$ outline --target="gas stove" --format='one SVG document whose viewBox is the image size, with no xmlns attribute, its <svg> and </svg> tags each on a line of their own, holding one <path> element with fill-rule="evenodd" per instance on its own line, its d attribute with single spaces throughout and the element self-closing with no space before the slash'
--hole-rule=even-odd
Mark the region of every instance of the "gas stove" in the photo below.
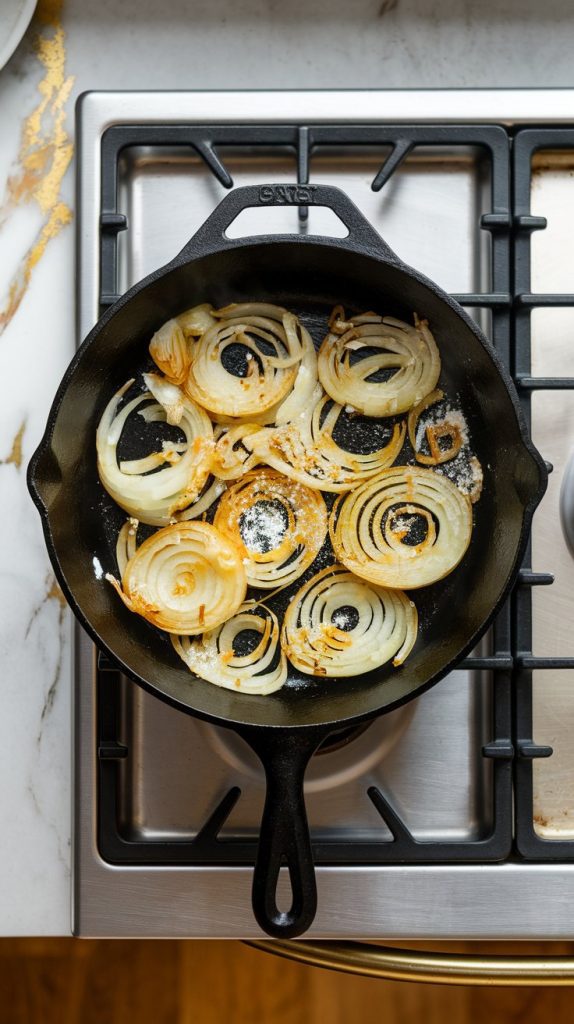
<svg viewBox="0 0 574 1024">
<path fill-rule="evenodd" d="M 444 938 L 572 937 L 568 900 L 574 893 L 574 756 L 569 738 L 574 720 L 569 628 L 574 590 L 574 562 L 560 528 L 560 491 L 574 434 L 570 336 L 574 312 L 574 295 L 568 294 L 569 246 L 574 219 L 574 130 L 560 111 L 574 110 L 572 94 L 562 92 L 368 92 L 214 93 L 89 93 L 78 104 L 78 340 L 83 338 L 105 307 L 129 286 L 174 256 L 233 184 L 321 181 L 344 189 L 401 258 L 449 290 L 480 323 L 513 374 L 536 444 L 554 468 L 516 589 L 478 650 L 429 693 L 355 732 L 335 734 L 313 758 L 307 774 L 306 797 L 318 877 L 319 911 L 309 937 Z M 255 756 L 236 734 L 182 714 L 134 686 L 76 629 L 75 750 L 75 933 L 80 935 L 258 937 L 250 903 L 251 874 L 264 795 L 264 774 Z M 229 229 L 235 235 L 280 231 L 343 234 L 343 227 L 329 210 L 246 210 Z"/>
</svg>

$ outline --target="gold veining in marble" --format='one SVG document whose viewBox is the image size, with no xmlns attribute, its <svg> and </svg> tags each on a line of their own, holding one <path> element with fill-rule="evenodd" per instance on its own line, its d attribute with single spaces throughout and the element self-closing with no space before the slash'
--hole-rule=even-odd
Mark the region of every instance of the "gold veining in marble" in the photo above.
<svg viewBox="0 0 574 1024">
<path fill-rule="evenodd" d="M 16 434 L 13 441 L 10 453 L 6 458 L 0 460 L 0 464 L 14 464 L 19 469 L 21 468 L 23 455 L 22 448 L 24 434 L 26 426 L 26 420 L 24 420 Z"/>
<path fill-rule="evenodd" d="M 63 620 L 63 613 L 67 606 L 67 602 L 53 574 L 49 572 L 46 577 L 45 584 L 45 592 L 39 602 L 34 608 L 30 616 L 25 633 L 25 639 L 27 639 L 39 615 L 46 604 L 52 600 L 56 600 L 59 606 L 59 619 L 61 624 Z M 54 681 L 57 682 L 58 672 Z"/>
<path fill-rule="evenodd" d="M 45 694 L 40 715 L 39 729 L 36 738 L 36 742 L 39 747 L 42 741 L 44 721 L 51 711 L 55 701 L 62 670 L 62 666 L 65 647 L 65 634 L 67 615 L 67 602 L 53 574 L 49 572 L 46 577 L 45 584 L 45 592 L 37 605 L 33 609 L 28 621 L 23 640 L 27 641 L 40 615 L 49 602 L 56 601 L 57 607 L 57 629 L 59 638 L 57 659 L 51 679 Z"/>
<path fill-rule="evenodd" d="M 67 602 L 61 589 L 54 576 L 47 592 L 45 600 L 49 600 L 56 599 L 62 608 L 67 608 Z"/>
<path fill-rule="evenodd" d="M 33 43 L 35 55 L 44 72 L 38 87 L 39 101 L 34 109 L 26 118 L 22 127 L 19 155 L 15 171 L 9 176 L 4 199 L 0 207 L 0 228 L 15 207 L 32 199 L 37 203 L 43 215 L 43 222 L 32 244 L 20 262 L 8 286 L 7 300 L 0 312 L 0 335 L 13 318 L 26 292 L 34 268 L 42 257 L 47 245 L 72 219 L 72 212 L 60 195 L 61 184 L 73 154 L 73 146 L 66 129 L 66 105 L 75 77 L 66 75 L 65 33 L 61 24 L 62 0 L 39 0 L 35 18 L 37 33 Z"/>
</svg>

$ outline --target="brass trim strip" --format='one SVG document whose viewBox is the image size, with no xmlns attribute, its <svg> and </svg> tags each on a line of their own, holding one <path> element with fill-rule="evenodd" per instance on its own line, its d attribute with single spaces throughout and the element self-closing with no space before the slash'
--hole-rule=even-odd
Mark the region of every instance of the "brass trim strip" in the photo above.
<svg viewBox="0 0 574 1024">
<path fill-rule="evenodd" d="M 490 986 L 566 986 L 574 984 L 574 956 L 522 956 L 469 954 L 444 952 L 430 952 L 373 945 L 361 942 L 341 941 L 322 942 L 283 940 L 248 940 L 246 944 L 268 953 L 309 965 L 347 973 L 388 980 L 455 985 Z"/>
</svg>

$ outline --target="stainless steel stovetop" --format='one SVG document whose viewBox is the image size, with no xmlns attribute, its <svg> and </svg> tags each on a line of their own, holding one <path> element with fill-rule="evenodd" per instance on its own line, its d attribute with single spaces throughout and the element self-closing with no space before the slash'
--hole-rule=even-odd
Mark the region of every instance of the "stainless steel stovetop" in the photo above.
<svg viewBox="0 0 574 1024">
<path fill-rule="evenodd" d="M 456 671 L 420 699 L 378 720 L 352 742 L 312 759 L 305 792 L 314 839 L 386 839 L 391 835 L 364 791 L 374 785 L 391 800 L 418 841 L 473 841 L 487 833 L 494 820 L 492 762 L 481 755 L 491 736 L 493 676 L 488 670 Z M 574 110 L 574 96 L 567 92 L 441 92 L 396 93 L 91 93 L 81 99 L 78 112 L 78 339 L 84 337 L 99 315 L 100 140 L 108 127 L 119 124 L 296 123 L 461 122 L 515 123 L 551 120 L 543 110 Z M 503 864 L 336 865 L 318 867 L 319 911 L 309 936 L 398 938 L 571 937 L 574 933 L 567 904 L 574 893 L 574 865 L 527 863 L 512 859 Z M 260 934 L 250 908 L 251 870 L 246 866 L 113 865 L 102 855 L 97 834 L 96 690 L 93 646 L 77 629 L 75 933 L 83 935 L 248 937 Z M 262 808 L 264 781 L 256 758 L 234 733 L 186 717 L 122 679 L 121 684 L 121 737 L 131 754 L 119 773 L 118 817 L 133 840 L 171 842 L 193 837 L 228 789 L 239 785 L 243 793 L 224 824 L 220 837 L 254 836 Z M 416 148 L 381 193 L 370 191 L 385 147 L 317 151 L 310 161 L 310 179 L 342 186 L 404 260 L 415 265 L 453 294 L 489 290 L 489 237 L 478 229 L 480 214 L 490 209 L 490 182 L 482 154 L 474 147 Z M 198 155 L 186 149 L 155 146 L 130 147 L 120 161 L 117 206 L 128 218 L 129 230 L 120 236 L 118 284 L 120 292 L 174 256 L 225 193 Z M 558 508 L 560 482 L 574 437 L 574 404 L 567 393 L 541 392 L 533 400 L 534 441 L 556 469 L 533 530 L 533 568 L 556 573 L 555 585 L 534 596 L 534 651 L 567 655 L 574 588 L 574 563 L 561 536 Z M 546 838 L 574 838 L 574 757 L 568 737 L 574 720 L 571 672 L 544 672 L 534 679 L 534 724 L 538 741 L 554 746 L 553 758 L 535 763 L 534 814 L 538 833 Z M 568 291 L 565 254 L 574 224 L 574 152 L 540 158 L 533 181 L 532 210 L 549 217 L 549 225 L 533 241 L 533 291 Z M 533 316 L 533 373 L 573 376 L 574 352 L 568 345 L 574 310 L 555 309 Z M 294 180 L 294 159 L 291 153 L 245 148 L 224 153 L 235 184 Z M 229 232 L 239 234 L 300 230 L 295 209 L 245 211 Z M 344 232 L 330 211 L 311 209 L 307 230 L 324 234 Z M 489 311 L 472 311 L 489 333 Z"/>
</svg>

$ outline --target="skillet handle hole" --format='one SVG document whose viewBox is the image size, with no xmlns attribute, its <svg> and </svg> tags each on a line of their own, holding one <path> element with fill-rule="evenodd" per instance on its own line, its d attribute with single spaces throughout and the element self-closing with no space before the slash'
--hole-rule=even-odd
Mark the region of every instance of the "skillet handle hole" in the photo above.
<svg viewBox="0 0 574 1024">
<path fill-rule="evenodd" d="M 279 914 L 289 916 L 293 913 L 295 901 L 292 882 L 291 870 L 284 854 L 281 859 L 280 871 L 277 879 L 276 898 L 276 906 Z M 287 870 L 282 869 L 287 868 Z"/>
<path fill-rule="evenodd" d="M 238 214 L 225 231 L 226 238 L 235 239 L 251 236 L 263 236 L 271 234 L 310 234 L 343 239 L 349 236 L 349 231 L 334 211 L 324 206 L 312 206 L 308 208 L 308 220 L 301 220 L 298 207 L 293 205 L 283 205 L 279 206 L 259 207 L 245 209 Z"/>
<path fill-rule="evenodd" d="M 260 830 L 258 849 L 253 878 L 252 901 L 255 918 L 264 932 L 279 938 L 293 938 L 304 933 L 312 923 L 316 912 L 317 898 L 314 864 L 303 790 L 304 776 L 309 759 L 333 729 L 317 725 L 306 729 L 288 728 L 257 728 L 241 726 L 237 729 L 259 757 L 265 770 L 266 794 Z"/>
</svg>

